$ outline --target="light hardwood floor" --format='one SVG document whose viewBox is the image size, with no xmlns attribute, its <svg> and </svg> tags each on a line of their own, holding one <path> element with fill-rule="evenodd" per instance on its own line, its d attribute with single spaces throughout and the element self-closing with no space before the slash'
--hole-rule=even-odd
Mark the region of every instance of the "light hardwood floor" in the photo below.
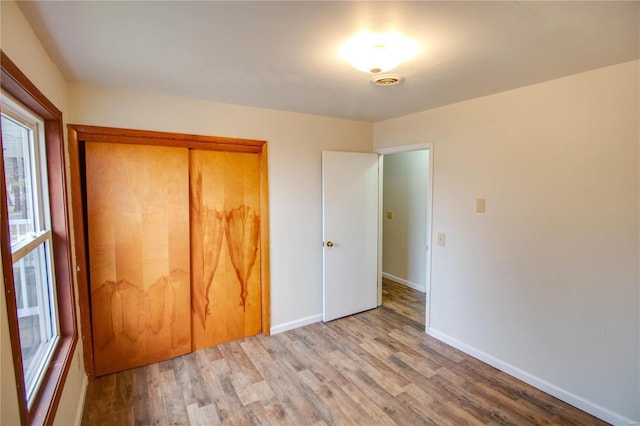
<svg viewBox="0 0 640 426">
<path fill-rule="evenodd" d="M 383 307 L 328 323 L 318 323 L 272 336 L 256 336 L 202 350 L 164 362 L 99 378 L 88 386 L 83 425 L 174 424 L 190 424 L 357 425 L 391 424 L 406 425 L 438 424 L 443 425 L 485 424 L 516 425 L 597 425 L 605 423 L 424 334 L 424 294 L 386 280 L 383 286 Z M 410 306 L 423 310 L 416 313 Z"/>
</svg>

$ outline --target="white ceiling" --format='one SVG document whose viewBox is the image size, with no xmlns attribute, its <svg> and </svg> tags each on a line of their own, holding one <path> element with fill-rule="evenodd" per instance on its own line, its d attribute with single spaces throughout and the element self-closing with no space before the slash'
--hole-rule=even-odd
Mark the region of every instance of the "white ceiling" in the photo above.
<svg viewBox="0 0 640 426">
<path fill-rule="evenodd" d="M 246 2 L 70 1 L 18 2 L 21 9 L 68 81 L 151 91 L 244 105 L 370 121 L 377 121 L 639 58 L 640 2 L 595 2 L 302 2 Z M 339 46 L 363 28 L 372 31 L 397 30 L 419 42 L 422 48 L 418 56 L 392 71 L 407 78 L 401 86 L 377 87 L 368 82 L 372 76 L 353 69 L 338 54 Z"/>
</svg>

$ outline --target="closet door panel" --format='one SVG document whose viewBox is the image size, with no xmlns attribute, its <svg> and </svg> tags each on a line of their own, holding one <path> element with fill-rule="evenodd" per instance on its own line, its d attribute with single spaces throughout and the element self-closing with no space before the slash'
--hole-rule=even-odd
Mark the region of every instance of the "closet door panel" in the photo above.
<svg viewBox="0 0 640 426">
<path fill-rule="evenodd" d="M 88 238 L 92 324 L 96 375 L 102 375 L 167 359 L 189 352 L 191 348 L 190 317 L 189 194 L 188 150 L 183 148 L 103 143 L 86 143 L 86 173 Z"/>
<path fill-rule="evenodd" d="M 261 330 L 260 200 L 260 159 L 258 154 L 195 150 L 190 150 L 191 206 L 191 260 L 192 270 L 193 348 L 198 349 L 258 334 Z"/>
</svg>

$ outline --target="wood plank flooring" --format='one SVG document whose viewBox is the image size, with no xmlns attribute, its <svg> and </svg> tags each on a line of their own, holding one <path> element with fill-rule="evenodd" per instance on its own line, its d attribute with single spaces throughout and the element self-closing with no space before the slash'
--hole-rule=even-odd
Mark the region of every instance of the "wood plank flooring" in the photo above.
<svg viewBox="0 0 640 426">
<path fill-rule="evenodd" d="M 605 423 L 469 356 L 424 334 L 424 295 L 387 280 L 383 285 L 383 307 L 328 323 L 318 323 L 272 336 L 256 336 L 202 350 L 167 361 L 99 378 L 88 386 L 82 425 L 211 425 L 216 424 L 255 425 L 466 425 L 487 424 L 510 425 L 600 425 Z M 409 306 L 423 310 L 415 313 Z M 422 300 L 422 307 L 415 301 Z"/>
<path fill-rule="evenodd" d="M 382 278 L 382 304 L 394 311 L 422 325 L 424 330 L 425 319 L 426 294 L 386 278 Z"/>
</svg>

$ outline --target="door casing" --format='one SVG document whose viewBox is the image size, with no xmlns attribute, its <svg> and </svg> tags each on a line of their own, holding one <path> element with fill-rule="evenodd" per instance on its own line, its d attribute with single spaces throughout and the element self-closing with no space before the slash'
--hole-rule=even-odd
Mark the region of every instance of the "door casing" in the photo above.
<svg viewBox="0 0 640 426">
<path fill-rule="evenodd" d="M 75 254 L 77 267 L 78 299 L 80 311 L 80 324 L 83 343 L 83 354 L 85 370 L 90 381 L 95 379 L 93 344 L 91 324 L 90 293 L 88 277 L 88 263 L 86 239 L 87 228 L 85 219 L 86 203 L 83 174 L 85 167 L 83 163 L 85 142 L 101 142 L 166 146 L 235 152 L 256 153 L 260 154 L 260 235 L 261 245 L 260 260 L 262 265 L 261 272 L 261 332 L 268 336 L 270 332 L 270 283 L 268 198 L 267 145 L 266 141 L 140 130 L 93 126 L 73 124 L 67 124 L 68 133 L 70 168 L 70 179 L 72 203 Z"/>
</svg>

